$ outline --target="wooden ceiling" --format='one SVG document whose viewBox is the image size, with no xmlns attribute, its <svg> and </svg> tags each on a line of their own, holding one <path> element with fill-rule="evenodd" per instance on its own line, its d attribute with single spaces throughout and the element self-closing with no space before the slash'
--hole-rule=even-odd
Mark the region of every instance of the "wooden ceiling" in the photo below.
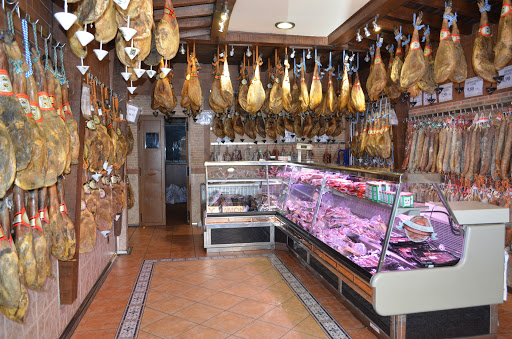
<svg viewBox="0 0 512 339">
<path fill-rule="evenodd" d="M 326 37 L 316 37 L 236 32 L 218 32 L 218 24 L 220 15 L 225 2 L 231 11 L 237 0 L 172 0 L 180 29 L 180 39 L 191 46 L 196 42 L 196 54 L 200 63 L 211 63 L 219 42 L 222 50 L 225 43 L 229 44 L 228 51 L 234 44 L 235 52 L 234 57 L 229 57 L 230 64 L 240 64 L 248 46 L 258 45 L 260 53 L 265 61 L 274 54 L 274 50 L 278 49 L 280 59 L 284 58 L 284 46 L 291 46 L 299 48 L 318 47 L 324 67 L 328 60 L 329 51 L 333 51 L 334 60 L 340 59 L 340 53 L 344 50 L 348 50 L 365 53 L 370 45 L 375 43 L 376 35 L 373 31 L 370 23 L 377 14 L 379 15 L 378 23 L 382 28 L 380 33 L 383 37 L 385 45 L 395 43 L 393 25 L 401 25 L 403 33 L 407 35 L 413 33 L 412 20 L 414 13 L 423 12 L 423 23 L 430 26 L 431 32 L 431 39 L 434 45 L 438 44 L 444 10 L 445 0 L 372 0 L 358 11 L 354 15 Z M 453 8 L 458 14 L 458 25 L 462 35 L 468 35 L 472 33 L 473 25 L 479 22 L 480 16 L 475 0 L 453 0 Z M 489 17 L 491 23 L 496 23 L 499 19 L 501 7 L 501 0 L 488 0 L 492 7 Z M 371 36 L 358 43 L 355 39 L 357 28 L 363 28 L 365 24 L 370 24 Z M 156 22 L 162 17 L 165 0 L 153 0 Z M 179 53 L 171 62 L 179 63 L 186 62 L 186 56 Z M 312 60 L 307 63 L 312 64 Z"/>
</svg>

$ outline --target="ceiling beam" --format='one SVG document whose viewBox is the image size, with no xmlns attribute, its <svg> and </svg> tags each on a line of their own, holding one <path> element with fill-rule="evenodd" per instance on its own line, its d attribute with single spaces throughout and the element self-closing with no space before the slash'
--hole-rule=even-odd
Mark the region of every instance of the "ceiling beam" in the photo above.
<svg viewBox="0 0 512 339">
<path fill-rule="evenodd" d="M 238 44 L 256 45 L 277 46 L 310 47 L 308 48 L 317 47 L 325 47 L 332 48 L 328 45 L 328 41 L 327 37 L 299 36 L 295 35 L 277 34 L 258 33 L 240 32 L 228 32 L 226 36 L 225 42 L 229 43 Z"/>
<path fill-rule="evenodd" d="M 401 22 L 397 22 L 393 20 L 383 18 L 378 20 L 378 24 L 383 32 L 390 32 L 388 34 L 384 33 L 386 35 L 391 34 L 394 40 L 394 27 L 395 25 L 399 26 Z M 402 32 L 405 36 L 413 34 L 414 30 L 412 24 L 402 24 Z M 436 27 L 431 27 L 431 33 L 430 38 L 432 42 L 439 42 L 439 35 L 440 29 L 434 28 Z M 376 37 L 376 33 L 371 30 L 372 36 Z M 423 29 L 419 34 L 420 39 L 423 35 Z"/>
<path fill-rule="evenodd" d="M 409 0 L 372 0 L 360 9 L 346 21 L 331 33 L 328 37 L 328 43 L 331 45 L 335 45 L 339 44 L 342 45 L 346 44 L 356 36 L 357 28 L 364 26 L 367 23 L 371 22 L 374 16 L 378 14 L 382 17 L 386 15 L 392 11 L 396 11 L 403 4 Z"/>
<path fill-rule="evenodd" d="M 204 16 L 211 16 L 214 11 L 214 4 L 201 4 L 203 5 L 190 6 L 175 8 L 175 12 L 177 19 L 181 19 L 188 18 Z M 154 10 L 154 21 L 158 21 L 162 18 L 163 14 L 163 9 L 161 10 Z"/>
<path fill-rule="evenodd" d="M 412 23 L 413 14 L 418 13 L 414 10 L 406 7 L 401 7 L 399 10 L 393 11 L 385 15 L 391 19 L 396 19 Z M 442 16 L 429 13 L 423 12 L 423 18 L 422 20 L 424 24 L 428 25 L 432 28 L 437 28 L 439 31 L 442 26 Z M 459 30 L 462 35 L 468 35 L 472 34 L 472 25 L 467 23 L 460 22 L 458 25 Z"/>
<path fill-rule="evenodd" d="M 196 38 L 197 40 L 197 37 L 210 34 L 210 28 L 193 28 L 195 29 L 191 29 L 180 31 L 180 39 L 185 39 Z"/>
<path fill-rule="evenodd" d="M 212 19 L 211 17 L 195 17 L 193 18 L 177 19 L 180 31 L 183 30 L 198 28 L 204 28 L 211 27 Z"/>
<path fill-rule="evenodd" d="M 205 4 L 211 4 L 215 3 L 215 0 L 171 0 L 171 2 L 174 8 L 189 6 L 193 6 Z M 156 9 L 163 9 L 165 6 L 165 0 L 153 0 L 153 8 Z"/>
<path fill-rule="evenodd" d="M 471 18 L 479 20 L 480 18 L 480 13 L 476 1 L 472 1 L 472 2 L 464 0 L 452 0 L 452 7 L 454 12 L 458 12 L 460 15 Z M 440 9 L 444 9 L 445 5 L 445 0 L 431 0 L 425 1 L 413 0 L 412 2 L 418 3 L 427 6 Z"/>
<path fill-rule="evenodd" d="M 236 2 L 236 0 L 217 0 L 215 6 L 215 10 L 213 14 L 213 18 L 211 26 L 211 41 L 218 43 L 222 43 L 225 41 L 229 26 L 230 19 Z M 219 31 L 220 23 L 222 22 L 221 17 L 222 12 L 223 14 L 224 8 L 224 4 L 226 4 L 229 11 L 228 19 L 223 24 L 224 28 L 222 32 Z"/>
</svg>

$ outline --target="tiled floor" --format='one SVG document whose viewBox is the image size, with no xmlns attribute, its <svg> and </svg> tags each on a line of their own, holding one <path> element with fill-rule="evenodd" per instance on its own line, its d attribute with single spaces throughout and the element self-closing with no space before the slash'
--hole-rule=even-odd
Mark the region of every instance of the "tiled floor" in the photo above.
<svg viewBox="0 0 512 339">
<path fill-rule="evenodd" d="M 228 337 L 255 338 L 316 338 L 324 336 L 314 319 L 305 312 L 303 306 L 290 292 L 286 284 L 260 273 L 246 285 L 237 283 L 242 277 L 230 264 L 203 265 L 190 263 L 186 265 L 156 264 L 148 298 L 138 338 L 224 338 Z M 200 229 L 182 224 L 171 224 L 165 227 L 130 228 L 130 245 L 133 249 L 131 255 L 120 257 L 75 332 L 72 338 L 114 338 L 143 259 L 198 257 L 211 255 L 204 251 Z M 290 254 L 283 251 L 275 251 L 281 259 L 354 339 L 376 338 L 340 303 L 335 300 L 333 295 Z M 512 338 L 512 300 L 499 307 L 500 338 Z M 243 252 L 222 253 L 229 256 Z M 260 263 L 256 267 L 263 269 L 266 264 Z M 257 251 L 250 251 L 245 254 L 253 254 Z"/>
</svg>

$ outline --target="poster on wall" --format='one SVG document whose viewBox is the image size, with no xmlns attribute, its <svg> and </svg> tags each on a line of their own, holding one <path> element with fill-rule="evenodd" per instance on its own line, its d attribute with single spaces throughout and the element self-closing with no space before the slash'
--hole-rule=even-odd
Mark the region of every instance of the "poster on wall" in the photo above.
<svg viewBox="0 0 512 339">
<path fill-rule="evenodd" d="M 504 78 L 501 83 L 498 84 L 497 87 L 499 89 L 509 88 L 512 87 L 512 65 L 509 65 L 498 72 L 500 76 L 504 76 Z"/>
<path fill-rule="evenodd" d="M 423 99 L 423 103 L 424 105 L 428 105 L 437 103 L 437 96 L 434 92 L 434 94 L 426 93 L 424 93 Z"/>
<path fill-rule="evenodd" d="M 422 104 L 422 95 L 424 94 L 420 90 L 418 96 L 414 97 L 410 96 L 410 99 L 411 107 L 415 107 L 423 105 Z"/>
<path fill-rule="evenodd" d="M 438 86 L 443 89 L 442 90 L 439 95 L 439 101 L 440 103 L 453 100 L 453 83 L 448 83 Z"/>
<path fill-rule="evenodd" d="M 137 121 L 139 114 L 143 113 L 142 112 L 142 109 L 128 102 L 126 108 L 126 120 L 131 123 L 135 123 Z"/>
<path fill-rule="evenodd" d="M 464 91 L 465 95 L 466 98 L 471 97 L 483 95 L 483 79 L 482 79 L 478 77 L 474 77 L 466 80 L 465 83 Z"/>
</svg>

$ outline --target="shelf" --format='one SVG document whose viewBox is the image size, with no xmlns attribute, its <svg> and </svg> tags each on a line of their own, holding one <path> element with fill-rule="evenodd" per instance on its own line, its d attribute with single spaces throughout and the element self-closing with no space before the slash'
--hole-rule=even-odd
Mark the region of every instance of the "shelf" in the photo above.
<svg viewBox="0 0 512 339">
<path fill-rule="evenodd" d="M 210 179 L 209 178 L 208 183 L 216 183 L 235 182 L 267 182 L 267 179 L 263 178 L 252 179 L 250 178 L 243 179 L 241 178 L 227 178 L 225 179 Z M 270 179 L 269 177 L 268 182 L 272 181 L 275 182 L 280 180 L 278 179 Z"/>
</svg>

